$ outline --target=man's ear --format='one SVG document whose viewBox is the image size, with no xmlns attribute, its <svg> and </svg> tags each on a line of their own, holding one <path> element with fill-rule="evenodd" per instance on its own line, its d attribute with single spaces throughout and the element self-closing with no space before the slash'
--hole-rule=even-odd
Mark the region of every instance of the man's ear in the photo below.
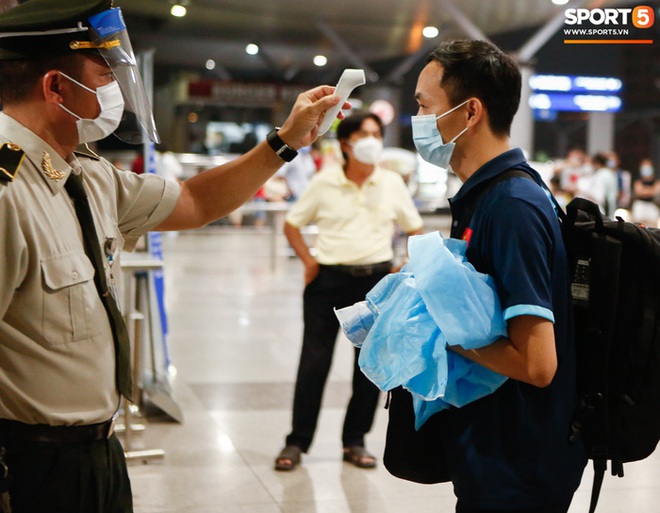
<svg viewBox="0 0 660 513">
<path fill-rule="evenodd" d="M 470 99 L 467 104 L 467 126 L 471 127 L 475 125 L 480 121 L 483 116 L 485 112 L 484 106 L 480 99 L 475 97 Z"/>
<path fill-rule="evenodd" d="M 63 102 L 63 99 L 61 95 L 61 90 L 62 78 L 57 70 L 49 70 L 42 78 L 42 93 L 46 101 L 52 103 L 59 104 Z"/>
</svg>

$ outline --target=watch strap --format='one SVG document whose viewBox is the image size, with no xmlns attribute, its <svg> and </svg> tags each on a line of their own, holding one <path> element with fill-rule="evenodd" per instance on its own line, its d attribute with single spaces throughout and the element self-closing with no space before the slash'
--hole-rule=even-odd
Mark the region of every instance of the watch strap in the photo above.
<svg viewBox="0 0 660 513">
<path fill-rule="evenodd" d="M 279 127 L 277 127 L 268 134 L 266 138 L 267 141 L 270 146 L 280 158 L 286 162 L 290 162 L 297 156 L 298 152 L 290 147 L 279 137 L 278 133 Z"/>
</svg>

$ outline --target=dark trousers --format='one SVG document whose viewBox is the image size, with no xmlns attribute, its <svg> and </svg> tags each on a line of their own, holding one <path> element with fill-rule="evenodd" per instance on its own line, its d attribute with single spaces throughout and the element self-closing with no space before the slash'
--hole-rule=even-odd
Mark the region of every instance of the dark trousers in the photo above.
<svg viewBox="0 0 660 513">
<path fill-rule="evenodd" d="M 301 354 L 294 394 L 292 431 L 286 438 L 286 445 L 296 445 L 306 453 L 312 442 L 320 411 L 324 388 L 330 369 L 339 328 L 339 324 L 333 309 L 345 307 L 364 300 L 367 292 L 388 273 L 379 272 L 369 276 L 355 277 L 338 271 L 332 267 L 322 266 L 318 276 L 305 288 L 303 300 L 304 334 Z M 355 347 L 355 357 L 353 369 L 352 394 L 346 413 L 342 433 L 342 446 L 364 445 L 364 435 L 371 429 L 379 396 L 379 389 L 366 378 L 359 368 L 358 361 L 359 350 Z"/>
<path fill-rule="evenodd" d="M 6 459 L 10 476 L 10 497 L 12 513 L 41 513 L 50 512 L 83 513 L 133 513 L 132 497 L 123 448 L 114 434 L 110 439 L 81 444 L 66 443 L 3 441 L 2 445 L 6 448 Z"/>
</svg>

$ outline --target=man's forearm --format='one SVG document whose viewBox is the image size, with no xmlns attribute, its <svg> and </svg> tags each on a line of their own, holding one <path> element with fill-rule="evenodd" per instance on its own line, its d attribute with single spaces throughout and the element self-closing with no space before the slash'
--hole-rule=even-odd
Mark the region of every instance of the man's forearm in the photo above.
<svg viewBox="0 0 660 513">
<path fill-rule="evenodd" d="M 489 369 L 511 378 L 539 387 L 544 387 L 549 385 L 554 377 L 557 367 L 557 361 L 553 326 L 551 322 L 535 316 L 521 316 L 509 320 L 509 338 L 502 338 L 491 344 L 478 349 L 466 350 L 458 346 L 448 346 L 448 348 L 477 363 Z"/>
</svg>

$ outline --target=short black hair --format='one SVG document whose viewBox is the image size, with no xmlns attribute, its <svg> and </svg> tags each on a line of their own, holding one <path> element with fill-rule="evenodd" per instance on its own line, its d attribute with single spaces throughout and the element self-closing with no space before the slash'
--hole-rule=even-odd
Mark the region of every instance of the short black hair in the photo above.
<svg viewBox="0 0 660 513">
<path fill-rule="evenodd" d="M 592 163 L 597 165 L 599 167 L 608 167 L 608 158 L 605 154 L 601 153 L 596 153 L 592 158 Z"/>
<path fill-rule="evenodd" d="M 61 70 L 76 80 L 80 78 L 82 71 L 82 59 L 69 53 L 35 59 L 0 60 L 0 104 L 15 104 L 26 100 L 29 96 L 41 77 L 51 70 Z"/>
<path fill-rule="evenodd" d="M 336 133 L 338 140 L 349 138 L 351 134 L 360 130 L 363 123 L 366 119 L 372 119 L 378 124 L 380 131 L 382 137 L 384 134 L 384 126 L 380 117 L 373 113 L 366 111 L 360 111 L 351 114 L 339 123 Z"/>
<path fill-rule="evenodd" d="M 449 100 L 455 106 L 473 96 L 482 101 L 488 113 L 491 131 L 499 135 L 509 135 L 512 122 L 520 102 L 522 80 L 520 70 L 515 61 L 491 43 L 479 40 L 454 40 L 444 42 L 428 56 L 428 62 L 438 62 L 443 68 L 443 75 L 440 85 L 447 93 Z"/>
<path fill-rule="evenodd" d="M 354 133 L 360 130 L 364 121 L 367 119 L 371 119 L 378 124 L 381 136 L 384 136 L 384 125 L 381 118 L 377 115 L 368 111 L 359 111 L 354 113 L 353 113 L 340 122 L 337 128 L 336 135 L 338 140 L 347 139 Z M 348 161 L 348 155 L 342 151 L 342 155 L 345 161 Z"/>
</svg>

